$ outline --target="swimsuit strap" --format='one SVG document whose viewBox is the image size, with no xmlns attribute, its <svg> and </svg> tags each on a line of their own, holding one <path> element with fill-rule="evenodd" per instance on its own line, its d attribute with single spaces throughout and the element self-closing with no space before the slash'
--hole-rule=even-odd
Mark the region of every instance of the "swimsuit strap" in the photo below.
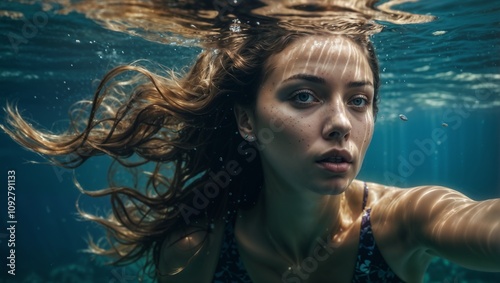
<svg viewBox="0 0 500 283">
<path fill-rule="evenodd" d="M 368 187 L 366 182 L 364 182 L 364 188 L 363 197 L 362 210 L 364 210 L 366 206 L 368 197 Z"/>
<path fill-rule="evenodd" d="M 376 244 L 371 225 L 371 208 L 365 209 L 366 207 L 368 196 L 368 187 L 365 181 L 364 183 L 363 202 L 363 213 L 361 221 L 360 235 L 359 239 L 357 260 L 352 282 L 355 283 L 374 282 L 395 283 L 399 283 L 403 282 L 392 270 L 386 262 Z"/>
</svg>

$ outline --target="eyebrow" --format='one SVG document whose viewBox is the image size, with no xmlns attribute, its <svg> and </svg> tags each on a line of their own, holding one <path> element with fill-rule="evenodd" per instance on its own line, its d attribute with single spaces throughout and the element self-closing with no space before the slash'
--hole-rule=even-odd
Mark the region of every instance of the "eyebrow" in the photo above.
<svg viewBox="0 0 500 283">
<path fill-rule="evenodd" d="M 314 83 L 325 84 L 326 84 L 326 80 L 324 78 L 313 75 L 305 74 L 296 74 L 290 77 L 283 81 L 286 82 L 292 80 L 304 80 L 309 81 Z"/>
<path fill-rule="evenodd" d="M 326 80 L 324 78 L 313 75 L 307 74 L 296 74 L 284 80 L 283 82 L 285 82 L 293 80 L 304 80 L 315 83 L 322 84 L 326 84 Z M 356 88 L 363 87 L 368 85 L 373 87 L 373 83 L 371 81 L 367 81 L 363 80 L 364 81 L 353 81 L 348 83 L 347 86 L 349 88 Z"/>
<path fill-rule="evenodd" d="M 363 87 L 368 85 L 373 87 L 373 83 L 370 81 L 352 81 L 354 82 L 349 82 L 347 86 L 349 87 L 347 88 L 356 88 Z"/>
</svg>

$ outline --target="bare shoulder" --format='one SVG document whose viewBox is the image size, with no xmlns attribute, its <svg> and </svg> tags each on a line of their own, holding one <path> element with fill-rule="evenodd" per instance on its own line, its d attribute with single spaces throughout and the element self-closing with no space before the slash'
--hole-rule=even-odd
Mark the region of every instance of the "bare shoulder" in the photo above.
<svg viewBox="0 0 500 283">
<path fill-rule="evenodd" d="M 475 202 L 460 192 L 441 186 L 421 186 L 406 188 L 392 187 L 374 183 L 369 184 L 371 190 L 370 195 L 371 199 L 370 203 L 373 213 L 372 219 L 377 220 L 384 224 L 382 231 L 391 231 L 397 233 L 402 233 L 403 228 L 415 237 L 419 237 L 421 233 L 426 233 L 425 229 L 440 217 L 442 213 L 458 205 L 469 205 Z"/>
<path fill-rule="evenodd" d="M 392 187 L 374 183 L 369 183 L 370 192 L 367 206 L 372 207 L 371 218 L 371 226 L 378 246 L 384 258 L 399 277 L 410 282 L 420 282 L 428 264 L 433 257 L 424 241 L 426 237 L 427 229 L 439 216 L 439 211 L 442 210 L 441 206 L 448 206 L 471 201 L 461 193 L 445 187 L 435 186 L 423 186 L 407 188 Z"/>
<path fill-rule="evenodd" d="M 212 282 L 213 276 L 218 260 L 223 235 L 224 225 L 223 221 L 213 224 L 209 232 L 204 228 L 211 224 L 201 219 L 195 226 L 184 229 L 181 231 L 175 231 L 165 238 L 160 251 L 158 282 L 163 283 L 177 283 L 175 282 L 187 283 L 191 282 L 195 283 Z"/>
<path fill-rule="evenodd" d="M 369 201 L 369 205 L 373 207 L 377 207 L 377 210 L 387 210 L 390 208 L 395 209 L 398 207 L 404 207 L 406 211 L 410 207 L 421 210 L 427 209 L 437 201 L 451 200 L 472 201 L 466 196 L 459 192 L 449 188 L 441 186 L 421 186 L 406 188 L 394 187 L 376 183 L 367 183 L 370 190 Z M 383 206 L 386 209 L 382 209 Z"/>
</svg>

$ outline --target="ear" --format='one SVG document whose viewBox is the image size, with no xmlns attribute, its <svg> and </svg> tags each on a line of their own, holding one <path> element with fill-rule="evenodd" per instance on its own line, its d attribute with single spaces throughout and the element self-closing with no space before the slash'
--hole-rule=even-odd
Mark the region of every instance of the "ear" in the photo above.
<svg viewBox="0 0 500 283">
<path fill-rule="evenodd" d="M 243 107 L 239 105 L 236 105 L 232 108 L 234 108 L 234 112 L 239 131 L 241 136 L 245 139 L 250 136 L 254 136 L 254 127 L 255 123 L 253 113 L 250 109 Z"/>
</svg>

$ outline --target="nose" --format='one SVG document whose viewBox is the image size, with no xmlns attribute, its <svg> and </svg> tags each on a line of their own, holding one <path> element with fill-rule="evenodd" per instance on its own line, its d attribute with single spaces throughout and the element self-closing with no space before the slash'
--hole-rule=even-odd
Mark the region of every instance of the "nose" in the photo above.
<svg viewBox="0 0 500 283">
<path fill-rule="evenodd" d="M 340 142 L 347 141 L 349 138 L 352 129 L 352 125 L 350 120 L 348 116 L 347 110 L 343 107 L 341 103 L 336 103 L 336 105 L 332 107 L 329 107 L 322 134 L 324 139 L 331 140 L 336 140 Z"/>
</svg>

